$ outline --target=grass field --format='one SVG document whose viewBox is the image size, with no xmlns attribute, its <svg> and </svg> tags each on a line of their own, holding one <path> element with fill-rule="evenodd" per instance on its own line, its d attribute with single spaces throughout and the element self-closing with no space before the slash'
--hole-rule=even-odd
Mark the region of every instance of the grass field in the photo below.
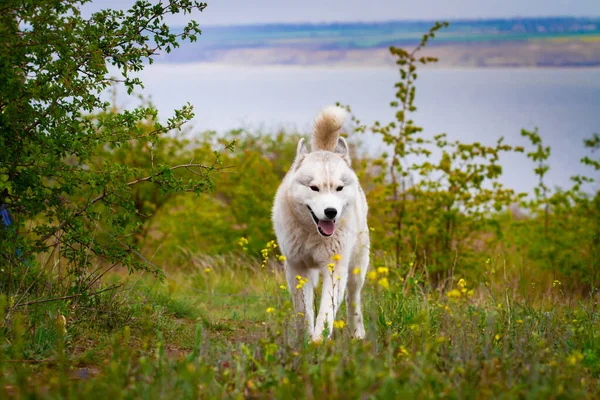
<svg viewBox="0 0 600 400">
<path fill-rule="evenodd" d="M 21 398 L 466 398 L 599 398 L 600 342 L 597 337 L 600 326 L 597 299 L 569 297 L 562 290 L 562 282 L 522 282 L 502 260 L 488 262 L 483 282 L 469 282 L 456 275 L 445 283 L 445 294 L 429 288 L 407 263 L 400 271 L 383 265 L 371 268 L 364 290 L 367 337 L 364 341 L 352 340 L 345 324 L 345 309 L 341 310 L 335 323 L 333 339 L 312 345 L 292 329 L 295 320 L 279 262 L 265 266 L 234 256 L 198 259 L 187 271 L 168 275 L 164 282 L 138 275 L 127 278 L 127 290 L 96 299 L 93 315 L 69 315 L 69 306 L 58 310 L 49 304 L 42 314 L 46 320 L 65 315 L 66 328 L 59 318 L 55 329 L 35 333 L 32 342 L 12 343 L 12 357 L 0 360 L 2 394 Z"/>
</svg>

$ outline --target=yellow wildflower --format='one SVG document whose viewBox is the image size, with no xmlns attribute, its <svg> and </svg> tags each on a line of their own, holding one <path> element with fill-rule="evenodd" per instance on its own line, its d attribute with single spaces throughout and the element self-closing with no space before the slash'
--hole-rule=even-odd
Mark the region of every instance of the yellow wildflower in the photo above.
<svg viewBox="0 0 600 400">
<path fill-rule="evenodd" d="M 358 266 L 356 269 L 355 267 L 352 273 L 355 275 L 358 275 L 360 272 L 361 270 Z"/>
<path fill-rule="evenodd" d="M 206 273 L 210 273 L 211 272 L 211 268 L 208 267 L 204 269 L 205 274 Z"/>
<path fill-rule="evenodd" d="M 242 249 L 243 251 L 247 251 L 248 249 L 247 245 L 248 243 L 248 239 L 244 237 L 243 237 L 239 239 L 237 243 Z"/>
<path fill-rule="evenodd" d="M 447 293 L 447 297 L 452 298 L 460 298 L 461 296 L 461 292 L 455 288 Z"/>
<path fill-rule="evenodd" d="M 578 351 L 576 351 L 571 354 L 571 355 L 567 357 L 567 360 L 568 364 L 572 365 L 576 365 L 578 362 L 582 361 L 584 357 L 582 353 Z"/>
<path fill-rule="evenodd" d="M 296 284 L 296 289 L 300 289 L 308 282 L 308 278 L 303 277 L 297 274 L 296 279 L 298 282 L 297 286 Z"/>
<path fill-rule="evenodd" d="M 275 309 L 272 307 L 270 307 L 266 309 L 267 314 L 268 313 L 272 313 Z"/>
<path fill-rule="evenodd" d="M 369 280 L 374 281 L 376 278 L 377 280 L 377 272 L 375 271 L 370 271 L 368 274 L 368 276 Z"/>
<path fill-rule="evenodd" d="M 387 278 L 386 277 L 382 277 L 378 282 L 379 285 L 386 289 L 389 289 L 389 282 Z"/>
<path fill-rule="evenodd" d="M 343 329 L 345 326 L 346 325 L 344 320 L 337 320 L 333 322 L 333 325 L 335 329 Z"/>
<path fill-rule="evenodd" d="M 279 261 L 282 262 L 286 261 L 287 258 L 283 255 L 280 255 L 278 258 Z"/>
<path fill-rule="evenodd" d="M 332 260 L 334 261 L 338 261 L 342 259 L 340 258 L 342 258 L 340 254 L 335 254 L 332 256 Z"/>
<path fill-rule="evenodd" d="M 378 273 L 384 275 L 388 275 L 389 271 L 390 270 L 386 267 L 378 267 L 377 270 Z"/>
<path fill-rule="evenodd" d="M 461 288 L 465 288 L 467 285 L 466 286 L 466 281 L 462 278 L 458 281 L 457 285 Z"/>
<path fill-rule="evenodd" d="M 404 346 L 400 346 L 399 354 L 397 355 L 402 356 L 409 356 L 410 354 Z"/>
<path fill-rule="evenodd" d="M 287 289 L 285 285 L 280 285 L 280 287 L 279 285 L 280 289 L 285 290 Z"/>
<path fill-rule="evenodd" d="M 333 270 L 335 266 L 335 264 L 333 263 L 331 263 L 327 265 L 328 268 L 330 272 L 333 272 Z"/>
</svg>

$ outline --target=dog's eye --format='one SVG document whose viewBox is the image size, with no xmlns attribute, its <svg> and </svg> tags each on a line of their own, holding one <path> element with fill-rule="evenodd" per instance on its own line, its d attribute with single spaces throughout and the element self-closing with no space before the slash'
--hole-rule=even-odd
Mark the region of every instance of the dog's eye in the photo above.
<svg viewBox="0 0 600 400">
<path fill-rule="evenodd" d="M 310 186 L 311 190 L 318 192 L 319 190 L 319 188 L 318 187 L 313 185 L 314 186 Z"/>
<path fill-rule="evenodd" d="M 336 189 L 338 192 L 343 190 L 344 187 L 342 186 L 338 186 Z"/>
</svg>

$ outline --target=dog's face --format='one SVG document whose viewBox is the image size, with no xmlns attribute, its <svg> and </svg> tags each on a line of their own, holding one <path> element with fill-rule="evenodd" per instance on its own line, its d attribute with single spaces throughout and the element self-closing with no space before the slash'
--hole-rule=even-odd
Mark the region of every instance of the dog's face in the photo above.
<svg viewBox="0 0 600 400">
<path fill-rule="evenodd" d="M 294 165 L 291 187 L 291 195 L 295 203 L 297 213 L 302 216 L 302 220 L 306 223 L 314 225 L 319 234 L 326 237 L 334 234 L 336 224 L 343 218 L 348 206 L 355 202 L 358 190 L 358 179 L 350 167 L 350 163 L 347 146 L 344 140 L 340 138 L 340 143 L 334 152 L 319 151 L 309 154 L 302 140 L 299 144 L 297 155 Z"/>
</svg>

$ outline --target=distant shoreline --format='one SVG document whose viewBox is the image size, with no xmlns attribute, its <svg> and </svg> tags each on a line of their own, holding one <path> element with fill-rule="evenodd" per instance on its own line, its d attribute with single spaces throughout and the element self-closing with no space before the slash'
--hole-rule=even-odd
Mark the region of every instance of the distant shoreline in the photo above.
<svg viewBox="0 0 600 400">
<path fill-rule="evenodd" d="M 243 69 L 254 70 L 262 69 L 285 70 L 320 70 L 330 70 L 334 69 L 355 70 L 393 70 L 398 68 L 393 65 L 373 65 L 343 64 L 313 64 L 309 65 L 303 64 L 242 64 L 211 62 L 182 62 L 178 63 L 170 62 L 156 62 L 150 67 L 182 68 L 223 69 Z M 555 70 L 591 71 L 600 70 L 600 66 L 563 66 L 559 67 L 547 66 L 531 67 L 533 66 L 494 66 L 482 67 L 464 66 L 449 66 L 441 64 L 434 65 L 421 66 L 420 70 L 435 70 L 454 71 L 479 70 L 494 71 L 492 70 L 504 71 L 513 69 L 522 71 L 531 70 L 546 70 L 550 71 Z"/>
<path fill-rule="evenodd" d="M 420 56 L 436 57 L 440 61 L 426 65 L 426 68 L 455 68 L 459 69 L 500 68 L 600 68 L 600 41 L 589 43 L 572 42 L 558 43 L 521 43 L 507 42 L 490 46 L 483 44 L 475 44 L 432 46 L 423 50 Z M 195 57 L 161 58 L 155 60 L 160 63 L 175 64 L 194 63 L 249 66 L 289 65 L 302 66 L 355 67 L 359 68 L 382 67 L 396 67 L 395 60 L 390 54 L 388 49 L 342 50 L 310 50 L 287 47 L 280 48 L 236 49 L 212 50 Z"/>
<path fill-rule="evenodd" d="M 206 62 L 226 64 L 261 65 L 287 65 L 390 66 L 395 65 L 395 60 L 389 53 L 389 47 L 394 46 L 409 49 L 414 48 L 432 25 L 434 21 L 391 21 L 374 23 L 282 24 L 233 26 L 223 27 L 205 27 L 197 42 L 183 44 L 177 52 L 163 55 L 156 60 L 179 63 L 186 62 Z M 496 67 L 534 67 L 539 68 L 600 67 L 600 18 L 558 18 L 529 18 L 451 21 L 450 26 L 439 30 L 420 55 L 438 57 L 442 66 L 483 68 Z"/>
<path fill-rule="evenodd" d="M 355 21 L 351 20 L 345 21 L 325 21 L 317 22 L 303 21 L 293 22 L 233 23 L 210 25 L 202 25 L 202 29 L 258 29 L 280 27 L 291 28 L 343 26 L 364 26 L 387 25 L 399 24 L 406 25 L 431 25 L 438 21 L 442 21 L 446 20 L 452 24 L 472 24 L 502 22 L 547 21 L 579 21 L 596 22 L 600 19 L 600 15 L 591 16 L 579 15 L 546 15 L 544 16 L 531 16 L 519 17 L 521 16 L 491 18 L 487 17 L 477 18 L 454 18 L 450 19 L 446 18 L 430 19 L 423 18 Z"/>
</svg>

